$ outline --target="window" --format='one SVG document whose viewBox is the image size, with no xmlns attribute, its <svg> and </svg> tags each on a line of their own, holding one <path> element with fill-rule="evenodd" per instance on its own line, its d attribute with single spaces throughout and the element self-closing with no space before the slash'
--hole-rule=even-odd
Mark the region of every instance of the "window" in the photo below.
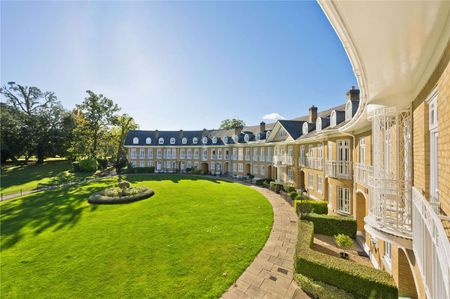
<svg viewBox="0 0 450 299">
<path fill-rule="evenodd" d="M 210 159 L 213 160 L 215 159 L 216 151 L 212 149 L 211 152 L 211 154 Z"/>
<path fill-rule="evenodd" d="M 267 160 L 268 162 L 272 162 L 272 149 L 270 146 L 267 150 Z"/>
<path fill-rule="evenodd" d="M 189 161 L 187 161 L 187 168 L 192 168 L 192 163 L 189 159 Z"/>
<path fill-rule="evenodd" d="M 243 163 L 238 163 L 238 170 L 239 172 L 243 172 Z"/>
<path fill-rule="evenodd" d="M 132 148 L 131 151 L 131 157 L 132 159 L 136 159 L 137 157 L 136 148 Z"/>
<path fill-rule="evenodd" d="M 224 144 L 227 144 L 228 142 L 228 136 L 224 136 L 223 139 Z"/>
<path fill-rule="evenodd" d="M 208 139 L 205 135 L 202 139 L 202 143 L 205 144 L 207 144 L 208 140 Z"/>
<path fill-rule="evenodd" d="M 258 141 L 259 141 L 261 136 L 260 137 L 261 133 L 257 133 L 255 136 L 255 140 Z"/>
<path fill-rule="evenodd" d="M 233 138 L 234 142 L 237 143 L 238 143 L 239 139 L 239 136 L 238 135 L 234 135 Z"/>
<path fill-rule="evenodd" d="M 336 112 L 334 109 L 331 113 L 330 120 L 330 127 L 335 127 L 336 125 Z"/>
<path fill-rule="evenodd" d="M 430 144 L 430 200 L 437 210 L 439 206 L 438 175 L 438 120 L 437 93 L 434 91 L 428 100 L 429 108 L 429 122 Z"/>
<path fill-rule="evenodd" d="M 172 159 L 176 159 L 177 157 L 176 153 L 176 149 L 174 147 L 172 150 Z"/>
<path fill-rule="evenodd" d="M 308 123 L 306 122 L 303 123 L 302 131 L 303 135 L 309 134 L 308 133 Z"/>
<path fill-rule="evenodd" d="M 185 159 L 185 150 L 184 149 L 180 149 L 180 159 Z"/>
<path fill-rule="evenodd" d="M 161 149 L 157 149 L 157 158 L 160 159 L 162 158 L 162 150 Z"/>
<path fill-rule="evenodd" d="M 271 133 L 271 131 L 270 130 L 266 132 L 266 139 L 269 138 L 269 137 Z"/>
<path fill-rule="evenodd" d="M 236 173 L 237 171 L 237 165 L 235 164 L 233 164 L 233 173 Z"/>
<path fill-rule="evenodd" d="M 243 160 L 243 148 L 239 148 L 238 151 L 238 160 Z"/>
<path fill-rule="evenodd" d="M 194 159 L 199 159 L 199 151 L 200 150 L 196 149 L 194 151 Z"/>
<path fill-rule="evenodd" d="M 264 149 L 262 146 L 260 149 L 260 161 L 263 162 L 265 161 Z"/>
<path fill-rule="evenodd" d="M 317 176 L 317 190 L 319 193 L 323 193 L 323 177 L 318 175 Z"/>
<path fill-rule="evenodd" d="M 152 138 L 148 137 L 146 139 L 146 144 L 151 144 L 151 139 Z"/>
<path fill-rule="evenodd" d="M 323 149 L 322 144 L 319 144 L 317 147 L 317 157 L 318 159 L 322 159 L 323 157 Z"/>
<path fill-rule="evenodd" d="M 389 271 L 387 272 L 390 272 L 392 268 L 392 261 L 391 263 L 392 257 L 392 252 L 391 243 L 385 241 L 384 244 L 384 256 L 383 256 L 385 263 L 386 264 Z"/>
<path fill-rule="evenodd" d="M 202 160 L 207 160 L 207 149 L 203 149 L 202 152 Z"/>
<path fill-rule="evenodd" d="M 159 144 L 164 144 L 164 138 L 160 137 L 158 141 Z"/>
<path fill-rule="evenodd" d="M 187 144 L 187 138 L 185 137 L 182 138 L 182 143 L 183 145 Z"/>
<path fill-rule="evenodd" d="M 140 167 L 145 167 L 145 162 L 141 160 L 140 163 Z"/>
<path fill-rule="evenodd" d="M 213 144 L 216 144 L 217 142 L 217 137 L 213 137 L 212 140 Z"/>
<path fill-rule="evenodd" d="M 135 160 L 131 160 L 131 165 L 133 168 L 136 167 L 136 161 Z"/>
<path fill-rule="evenodd" d="M 294 164 L 293 163 L 293 146 L 289 146 L 288 149 L 287 153 L 288 155 L 288 159 L 287 163 L 290 165 Z"/>
<path fill-rule="evenodd" d="M 256 175 L 258 174 L 258 165 L 255 163 L 253 166 L 253 173 L 251 174 Z"/>
<path fill-rule="evenodd" d="M 263 165 L 261 165 L 260 170 L 260 175 L 263 176 L 265 175 L 265 166 Z"/>
<path fill-rule="evenodd" d="M 322 129 L 322 118 L 318 117 L 316 123 L 316 131 L 321 131 Z"/>
<path fill-rule="evenodd" d="M 250 148 L 246 148 L 245 151 L 245 159 L 246 161 L 250 161 Z"/>
<path fill-rule="evenodd" d="M 351 189 L 347 188 L 338 187 L 338 211 L 343 213 L 350 214 L 350 190 Z"/>
<path fill-rule="evenodd" d="M 233 148 L 233 152 L 232 157 L 233 160 L 237 160 L 237 149 L 235 148 Z"/>
<path fill-rule="evenodd" d="M 198 139 L 199 138 L 195 137 L 193 139 L 193 144 L 198 144 Z"/>
<path fill-rule="evenodd" d="M 366 150 L 365 143 L 365 139 L 363 138 L 361 138 L 359 142 L 359 162 L 363 164 L 365 164 L 366 156 L 365 154 Z"/>
<path fill-rule="evenodd" d="M 287 172 L 288 177 L 288 181 L 290 182 L 293 182 L 294 180 L 294 172 L 292 168 L 289 168 Z"/>
<path fill-rule="evenodd" d="M 144 159 L 145 157 L 145 149 L 141 148 L 140 151 L 140 159 Z"/>
<path fill-rule="evenodd" d="M 135 137 L 133 139 L 133 144 L 138 144 L 139 142 L 139 138 Z"/>
<path fill-rule="evenodd" d="M 147 158 L 149 159 L 153 159 L 153 149 L 148 149 L 147 154 Z"/>
<path fill-rule="evenodd" d="M 164 157 L 168 159 L 172 158 L 171 157 L 171 149 L 165 149 L 165 153 Z"/>
<path fill-rule="evenodd" d="M 191 149 L 187 149 L 187 157 L 188 159 L 192 159 L 192 150 Z"/>
<path fill-rule="evenodd" d="M 248 136 L 250 135 L 246 134 L 244 136 L 244 140 L 245 142 L 249 142 L 250 137 Z"/>
<path fill-rule="evenodd" d="M 253 161 L 258 161 L 258 148 L 254 147 L 256 148 L 253 148 Z"/>
<path fill-rule="evenodd" d="M 218 149 L 217 154 L 217 159 L 220 160 L 222 159 L 222 149 Z"/>
<path fill-rule="evenodd" d="M 331 157 L 333 157 L 332 152 L 333 146 L 332 142 L 329 141 L 328 144 L 328 160 L 331 161 L 334 159 Z"/>
<path fill-rule="evenodd" d="M 148 161 L 147 164 L 148 167 L 153 167 L 153 161 Z"/>
<path fill-rule="evenodd" d="M 175 144 L 175 138 L 171 137 L 173 138 L 170 138 L 170 144 Z"/>
<path fill-rule="evenodd" d="M 348 121 L 352 118 L 353 114 L 352 109 L 352 103 L 350 99 L 348 102 L 347 100 L 345 111 L 345 120 Z"/>
<path fill-rule="evenodd" d="M 313 174 L 308 174 L 308 187 L 311 189 L 313 189 L 314 185 L 313 178 Z"/>
</svg>

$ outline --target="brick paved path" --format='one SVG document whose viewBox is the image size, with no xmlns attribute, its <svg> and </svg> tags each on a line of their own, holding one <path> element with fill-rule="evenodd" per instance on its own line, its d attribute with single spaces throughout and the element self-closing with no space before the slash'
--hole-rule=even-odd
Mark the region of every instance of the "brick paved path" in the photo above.
<svg viewBox="0 0 450 299">
<path fill-rule="evenodd" d="M 272 205 L 274 213 L 274 222 L 270 236 L 263 248 L 252 263 L 229 289 L 223 294 L 222 298 L 226 299 L 231 298 L 309 298 L 297 285 L 293 279 L 294 265 L 294 255 L 297 236 L 297 217 L 292 207 L 280 196 L 266 189 L 253 186 L 252 187 L 264 195 Z"/>
</svg>

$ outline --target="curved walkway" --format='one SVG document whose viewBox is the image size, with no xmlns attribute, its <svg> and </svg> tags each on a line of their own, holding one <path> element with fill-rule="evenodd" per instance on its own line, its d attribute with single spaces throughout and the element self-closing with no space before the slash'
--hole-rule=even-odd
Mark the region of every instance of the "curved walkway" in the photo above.
<svg viewBox="0 0 450 299">
<path fill-rule="evenodd" d="M 298 286 L 294 279 L 294 257 L 297 238 L 297 216 L 293 208 L 280 196 L 271 191 L 260 187 L 251 186 L 264 195 L 272 205 L 274 214 L 274 221 L 271 233 L 266 243 L 263 248 L 252 263 L 243 273 L 238 279 L 222 296 L 223 299 L 234 298 L 309 298 Z"/>
</svg>

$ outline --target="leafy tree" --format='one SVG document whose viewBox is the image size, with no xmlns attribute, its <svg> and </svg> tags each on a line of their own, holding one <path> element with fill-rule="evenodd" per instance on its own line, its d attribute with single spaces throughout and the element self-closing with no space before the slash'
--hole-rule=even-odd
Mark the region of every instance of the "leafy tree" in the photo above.
<svg viewBox="0 0 450 299">
<path fill-rule="evenodd" d="M 245 122 L 244 121 L 239 119 L 234 118 L 232 119 L 226 119 L 221 122 L 220 129 L 232 129 L 245 126 Z"/>
<path fill-rule="evenodd" d="M 121 109 L 110 99 L 100 94 L 96 94 L 89 90 L 87 92 L 88 96 L 84 99 L 83 103 L 77 106 L 75 113 L 75 119 L 76 127 L 74 131 L 74 139 L 71 148 L 71 152 L 76 156 L 89 156 L 95 158 L 106 155 L 107 151 L 104 146 L 109 144 L 108 137 L 108 132 L 112 124 L 115 113 Z"/>
<path fill-rule="evenodd" d="M 338 246 L 343 249 L 344 253 L 343 257 L 347 255 L 346 250 L 352 247 L 353 243 L 353 240 L 348 236 L 344 234 L 337 234 L 339 235 L 335 236 L 335 241 Z"/>
<path fill-rule="evenodd" d="M 17 157 L 21 156 L 26 145 L 26 136 L 24 136 L 22 127 L 21 126 L 22 122 L 21 118 L 25 115 L 13 107 L 4 103 L 0 103 L 0 138 L 1 160 L 2 163 L 6 162 L 7 159 L 11 159 L 13 162 L 17 163 Z"/>
<path fill-rule="evenodd" d="M 126 151 L 124 147 L 125 139 L 129 131 L 139 128 L 132 117 L 126 114 L 125 114 L 114 117 L 113 123 L 116 127 L 114 129 L 115 142 L 117 148 L 114 160 L 114 166 L 119 177 L 119 181 L 121 180 L 121 176 L 120 176 L 122 168 L 126 166 L 127 164 Z"/>
</svg>

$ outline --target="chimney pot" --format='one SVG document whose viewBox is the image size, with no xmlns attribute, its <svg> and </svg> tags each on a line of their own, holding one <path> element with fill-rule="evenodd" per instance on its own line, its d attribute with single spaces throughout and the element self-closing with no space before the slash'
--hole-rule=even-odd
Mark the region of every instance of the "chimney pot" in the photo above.
<svg viewBox="0 0 450 299">
<path fill-rule="evenodd" d="M 266 125 L 264 121 L 260 122 L 260 131 L 261 133 L 265 132 L 265 125 Z"/>
<path fill-rule="evenodd" d="M 317 112 L 318 108 L 313 105 L 309 109 L 309 113 L 308 122 L 311 123 L 315 123 L 317 119 Z"/>
</svg>

